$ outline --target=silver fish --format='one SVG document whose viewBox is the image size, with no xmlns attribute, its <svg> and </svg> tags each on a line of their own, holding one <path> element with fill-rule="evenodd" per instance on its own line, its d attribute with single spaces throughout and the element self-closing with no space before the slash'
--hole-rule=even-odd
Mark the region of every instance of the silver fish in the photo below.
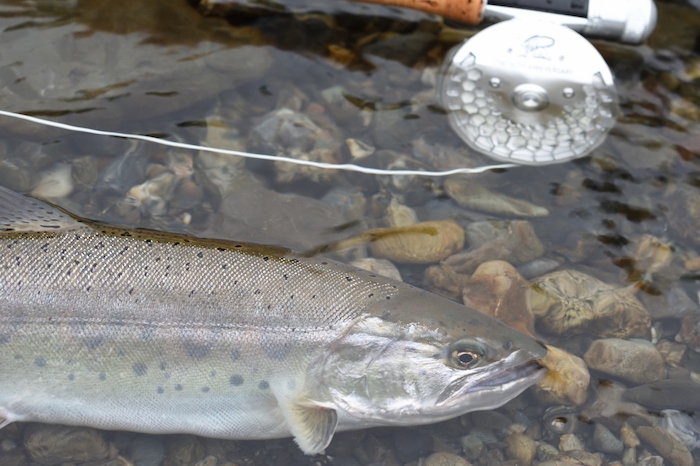
<svg viewBox="0 0 700 466">
<path fill-rule="evenodd" d="M 0 417 L 5 418 L 0 427 L 16 421 L 32 421 L 154 433 L 186 433 L 229 439 L 261 439 L 293 436 L 305 454 L 323 452 L 336 431 L 388 425 L 417 425 L 449 419 L 467 412 L 499 407 L 542 378 L 545 371 L 536 361 L 547 353 L 540 343 L 476 311 L 408 285 L 322 258 L 307 258 L 283 249 L 232 242 L 214 241 L 147 231 L 122 230 L 75 219 L 50 206 L 0 187 Z"/>
</svg>

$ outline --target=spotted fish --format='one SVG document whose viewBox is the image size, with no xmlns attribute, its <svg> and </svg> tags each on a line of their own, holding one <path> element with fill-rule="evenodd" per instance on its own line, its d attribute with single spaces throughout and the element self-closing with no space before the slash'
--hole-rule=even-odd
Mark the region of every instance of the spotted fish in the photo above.
<svg viewBox="0 0 700 466">
<path fill-rule="evenodd" d="M 233 242 L 212 241 L 148 231 L 118 229 L 72 218 L 50 206 L 0 187 L 0 427 L 16 421 L 34 421 L 153 433 L 188 433 L 217 438 L 250 439 L 293 437 L 307 455 L 323 451 L 336 431 L 387 425 L 412 425 L 438 422 L 472 411 L 499 407 L 542 377 L 545 370 L 535 362 L 547 352 L 540 343 L 476 311 L 405 284 L 323 258 L 307 258 L 283 249 Z"/>
</svg>

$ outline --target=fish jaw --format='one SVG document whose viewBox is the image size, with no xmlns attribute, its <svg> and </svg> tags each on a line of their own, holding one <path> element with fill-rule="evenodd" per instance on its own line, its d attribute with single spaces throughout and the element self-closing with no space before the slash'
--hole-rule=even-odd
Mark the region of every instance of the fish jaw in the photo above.
<svg viewBox="0 0 700 466">
<path fill-rule="evenodd" d="M 535 361 L 545 350 L 533 352 L 526 349 L 516 349 L 511 352 L 490 346 L 485 351 L 483 363 L 472 369 L 458 369 L 446 364 L 454 340 L 448 333 L 414 324 L 406 326 L 374 317 L 368 317 L 355 324 L 350 332 L 334 343 L 313 378 L 319 381 L 332 405 L 344 415 L 340 417 L 338 429 L 344 430 L 383 425 L 417 425 L 443 421 L 472 411 L 491 409 L 501 406 L 544 377 L 546 370 Z"/>
</svg>

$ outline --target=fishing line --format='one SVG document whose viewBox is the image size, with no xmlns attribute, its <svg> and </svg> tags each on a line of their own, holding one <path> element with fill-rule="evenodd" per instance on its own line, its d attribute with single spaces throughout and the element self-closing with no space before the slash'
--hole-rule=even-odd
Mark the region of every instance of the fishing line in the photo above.
<svg viewBox="0 0 700 466">
<path fill-rule="evenodd" d="M 0 110 L 0 115 L 28 121 L 42 125 L 64 129 L 69 131 L 136 140 L 142 140 L 162 145 L 186 149 L 233 155 L 247 158 L 271 161 L 278 161 L 324 169 L 342 170 L 368 174 L 397 176 L 402 175 L 441 177 L 457 174 L 476 174 L 491 170 L 517 167 L 517 164 L 505 164 L 489 165 L 471 168 L 460 168 L 442 171 L 405 170 L 397 169 L 384 169 L 365 167 L 353 164 L 336 164 L 295 159 L 287 157 L 262 154 L 183 143 L 144 135 L 99 130 L 90 128 L 66 124 L 8 111 Z"/>
</svg>

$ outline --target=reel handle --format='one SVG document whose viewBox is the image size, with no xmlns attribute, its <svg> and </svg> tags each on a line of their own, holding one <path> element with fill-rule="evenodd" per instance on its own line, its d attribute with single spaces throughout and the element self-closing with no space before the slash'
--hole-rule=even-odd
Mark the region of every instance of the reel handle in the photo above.
<svg viewBox="0 0 700 466">
<path fill-rule="evenodd" d="M 484 5 L 484 0 L 351 0 L 366 3 L 371 3 L 389 6 L 395 6 L 417 10 L 436 15 L 468 25 L 477 25 L 481 22 Z"/>
</svg>

